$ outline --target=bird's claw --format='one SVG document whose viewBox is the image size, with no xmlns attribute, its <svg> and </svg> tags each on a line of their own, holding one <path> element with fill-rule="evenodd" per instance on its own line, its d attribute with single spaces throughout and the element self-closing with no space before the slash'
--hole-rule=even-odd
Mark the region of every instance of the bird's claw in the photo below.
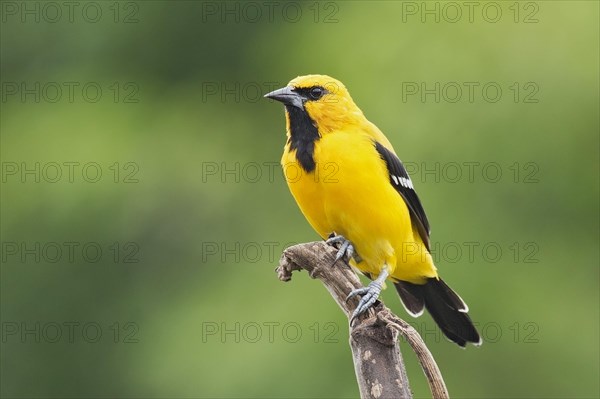
<svg viewBox="0 0 600 399">
<path fill-rule="evenodd" d="M 339 248 L 334 261 L 333 264 L 337 263 L 341 259 L 346 256 L 349 261 L 355 255 L 354 247 L 351 242 L 341 235 L 335 235 L 333 232 L 325 242 L 330 245 L 335 246 L 335 244 L 340 244 Z"/>
<path fill-rule="evenodd" d="M 377 301 L 382 289 L 382 284 L 377 281 L 372 281 L 368 286 L 353 290 L 347 297 L 346 300 L 347 301 L 356 296 L 361 295 L 362 297 L 359 302 L 359 303 L 354 311 L 350 320 L 351 325 L 357 317 L 365 312 L 374 305 L 376 301 Z"/>
</svg>

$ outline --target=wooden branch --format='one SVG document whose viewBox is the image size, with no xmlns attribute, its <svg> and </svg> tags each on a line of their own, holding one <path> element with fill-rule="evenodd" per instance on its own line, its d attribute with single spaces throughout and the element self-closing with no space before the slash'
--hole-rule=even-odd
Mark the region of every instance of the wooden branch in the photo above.
<svg viewBox="0 0 600 399">
<path fill-rule="evenodd" d="M 411 399 L 412 395 L 399 347 L 398 334 L 404 336 L 416 354 L 427 378 L 434 399 L 448 399 L 448 394 L 442 376 L 432 356 L 418 332 L 407 323 L 396 316 L 381 302 L 374 308 L 359 318 L 350 328 L 350 343 L 360 395 L 362 399 L 399 398 Z M 355 272 L 344 262 L 340 261 L 333 265 L 336 250 L 323 242 L 311 242 L 290 247 L 283 251 L 277 271 L 279 279 L 283 281 L 290 281 L 293 271 L 307 270 L 311 278 L 320 279 L 349 320 L 358 302 L 358 297 L 346 302 L 345 298 L 354 289 L 363 287 Z"/>
</svg>

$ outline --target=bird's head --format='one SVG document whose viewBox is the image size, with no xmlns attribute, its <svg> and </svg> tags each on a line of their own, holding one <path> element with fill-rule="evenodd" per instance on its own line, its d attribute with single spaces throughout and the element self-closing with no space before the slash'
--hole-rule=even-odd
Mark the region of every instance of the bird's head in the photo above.
<svg viewBox="0 0 600 399">
<path fill-rule="evenodd" d="M 295 78 L 285 87 L 267 94 L 264 96 L 281 102 L 286 106 L 288 126 L 291 118 L 308 116 L 320 133 L 325 134 L 363 121 L 364 117 L 361 111 L 355 104 L 346 88 L 340 81 L 325 75 L 308 75 Z"/>
</svg>

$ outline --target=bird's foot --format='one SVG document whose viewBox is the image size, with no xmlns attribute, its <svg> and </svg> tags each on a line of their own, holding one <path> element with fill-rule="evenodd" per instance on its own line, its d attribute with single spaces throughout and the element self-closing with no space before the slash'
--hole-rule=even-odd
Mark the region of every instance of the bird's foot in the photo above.
<svg viewBox="0 0 600 399">
<path fill-rule="evenodd" d="M 384 268 L 376 280 L 372 281 L 368 286 L 353 290 L 347 297 L 346 301 L 358 295 L 362 296 L 357 307 L 354 311 L 350 320 L 350 326 L 357 317 L 365 312 L 375 304 L 381 292 L 385 280 L 389 274 L 387 268 Z"/>
<path fill-rule="evenodd" d="M 335 233 L 331 233 L 329 237 L 326 241 L 326 243 L 338 249 L 335 259 L 332 265 L 336 263 L 345 256 L 348 261 L 355 255 L 354 247 L 351 242 L 341 235 L 336 235 Z M 339 243 L 339 247 L 335 245 Z"/>
</svg>

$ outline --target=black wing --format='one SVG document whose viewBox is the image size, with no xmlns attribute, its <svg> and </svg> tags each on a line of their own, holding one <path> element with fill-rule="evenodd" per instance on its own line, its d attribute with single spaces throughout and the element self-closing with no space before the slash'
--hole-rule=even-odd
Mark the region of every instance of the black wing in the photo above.
<svg viewBox="0 0 600 399">
<path fill-rule="evenodd" d="M 428 250 L 430 249 L 430 242 L 429 238 L 430 232 L 430 226 L 420 200 L 414 189 L 412 181 L 400 159 L 392 152 L 379 143 L 375 141 L 375 147 L 377 151 L 386 164 L 389 174 L 390 182 L 402 197 L 407 205 L 409 209 L 412 221 L 416 224 L 420 236 Z"/>
</svg>

